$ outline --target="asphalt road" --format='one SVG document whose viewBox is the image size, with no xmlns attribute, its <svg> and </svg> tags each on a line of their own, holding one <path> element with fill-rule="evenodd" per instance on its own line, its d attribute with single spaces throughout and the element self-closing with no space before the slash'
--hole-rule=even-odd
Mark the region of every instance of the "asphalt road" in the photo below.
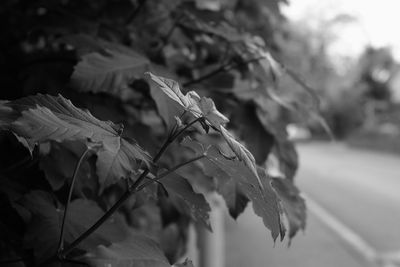
<svg viewBox="0 0 400 267">
<path fill-rule="evenodd" d="M 301 167 L 297 177 L 297 184 L 306 197 L 308 205 L 308 225 L 306 231 L 297 235 L 294 239 L 290 248 L 284 243 L 278 243 L 274 246 L 273 242 L 264 228 L 261 221 L 253 215 L 251 209 L 247 209 L 245 214 L 236 222 L 227 218 L 226 253 L 226 266 L 233 267 L 262 267 L 266 266 L 281 267 L 346 266 L 350 267 L 363 266 L 400 266 L 400 157 L 381 153 L 349 148 L 341 144 L 317 143 L 299 144 L 300 161 Z"/>
</svg>

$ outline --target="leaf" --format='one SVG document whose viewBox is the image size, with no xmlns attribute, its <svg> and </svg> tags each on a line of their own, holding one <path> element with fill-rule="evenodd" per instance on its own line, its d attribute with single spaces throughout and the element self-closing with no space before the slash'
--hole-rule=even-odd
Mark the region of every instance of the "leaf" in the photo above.
<svg viewBox="0 0 400 267">
<path fill-rule="evenodd" d="M 289 237 L 291 240 L 300 229 L 304 230 L 306 225 L 306 207 L 304 199 L 300 195 L 299 190 L 295 187 L 291 181 L 287 179 L 277 178 L 272 178 L 272 185 L 278 195 L 282 205 L 283 210 L 288 220 L 289 226 Z"/>
<path fill-rule="evenodd" d="M 91 266 L 100 266 L 137 267 L 170 267 L 168 261 L 156 242 L 142 234 L 131 231 L 123 241 L 113 243 L 108 247 L 101 245 L 96 248 L 85 255 L 85 257 Z"/>
<path fill-rule="evenodd" d="M 215 104 L 212 99 L 204 97 L 200 99 L 199 104 L 200 109 L 202 113 L 202 114 L 210 124 L 212 126 L 218 129 L 221 125 L 223 126 L 229 122 L 229 121 L 230 120 L 217 110 Z"/>
<path fill-rule="evenodd" d="M 232 126 L 236 129 L 240 139 L 244 141 L 255 158 L 256 164 L 263 164 L 266 160 L 274 145 L 275 139 L 273 135 L 266 129 L 264 127 L 256 113 L 256 108 L 253 104 L 249 103 L 245 103 L 235 108 L 232 115 Z"/>
<path fill-rule="evenodd" d="M 248 149 L 243 145 L 234 139 L 234 138 L 224 127 L 220 126 L 221 133 L 223 137 L 229 146 L 236 155 L 237 156 L 239 160 L 243 161 L 244 165 L 247 166 L 257 179 L 260 186 L 262 187 L 262 183 L 259 177 L 258 178 L 257 168 L 254 157 Z"/>
<path fill-rule="evenodd" d="M 175 118 L 181 116 L 183 112 L 183 109 L 181 105 L 169 97 L 157 86 L 153 86 L 153 84 L 151 84 L 150 88 L 150 92 L 151 96 L 155 102 L 157 107 L 158 113 L 165 123 L 170 130 L 176 122 Z"/>
<path fill-rule="evenodd" d="M 150 76 L 151 80 L 155 82 L 164 93 L 170 98 L 176 102 L 181 106 L 186 109 L 190 107 L 192 103 L 190 101 L 188 96 L 183 94 L 180 89 L 179 85 L 176 81 L 158 76 L 155 75 L 149 72 L 147 74 Z"/>
<path fill-rule="evenodd" d="M 229 120 L 222 114 L 217 110 L 215 105 L 211 98 L 201 97 L 194 91 L 189 91 L 185 96 L 181 91 L 178 83 L 173 80 L 157 76 L 149 72 L 150 77 L 159 87 L 165 94 L 182 108 L 180 112 L 173 112 L 174 117 L 181 114 L 175 114 L 184 112 L 182 111 L 187 111 L 191 113 L 195 118 L 204 117 L 210 125 L 217 129 L 218 129 L 220 125 L 225 125 Z M 166 104 L 156 104 L 164 110 L 170 110 L 164 106 Z M 154 98 L 156 102 L 160 102 L 160 97 Z M 167 121 L 171 120 L 170 117 L 164 119 Z M 205 128 L 206 132 L 208 130 Z"/>
<path fill-rule="evenodd" d="M 117 181 L 121 177 L 126 177 L 133 171 L 137 170 L 142 162 L 149 164 L 150 160 L 150 156 L 137 144 L 132 140 L 125 140 L 120 137 L 122 129 L 111 122 L 100 121 L 89 113 L 74 106 L 71 102 L 60 95 L 56 97 L 38 94 L 39 95 L 23 98 L 7 104 L 16 111 L 20 112 L 21 116 L 15 121 L 8 128 L 18 135 L 27 139 L 29 143 L 40 143 L 48 141 L 54 141 L 59 142 L 76 140 L 85 142 L 88 139 L 93 142 L 102 144 L 102 148 L 98 155 L 97 164 L 98 168 L 97 171 L 102 188 Z"/>
<path fill-rule="evenodd" d="M 241 213 L 245 210 L 249 201 L 249 198 L 244 194 L 239 185 L 234 179 L 231 179 L 231 180 L 218 186 L 218 191 L 223 197 L 225 201 L 228 208 L 229 214 L 236 220 Z"/>
<path fill-rule="evenodd" d="M 258 175 L 256 177 L 252 171 L 240 161 L 234 160 L 230 160 L 223 156 L 217 148 L 213 146 L 209 147 L 206 152 L 202 151 L 203 145 L 199 145 L 199 143 L 188 138 L 185 138 L 182 142 L 183 145 L 193 150 L 198 154 L 206 153 L 206 158 L 201 159 L 200 162 L 205 166 L 203 169 L 205 175 L 213 177 L 217 180 L 218 190 L 219 192 L 223 192 L 225 183 L 233 181 L 246 197 L 252 201 L 253 207 L 256 214 L 262 218 L 265 226 L 272 231 L 271 232 L 274 241 L 280 234 L 283 239 L 283 231 L 281 223 L 279 201 L 271 184 L 271 179 L 266 175 L 264 170 L 260 168 L 257 168 Z M 228 203 L 231 201 L 230 196 L 228 196 Z M 262 186 L 258 186 L 260 181 L 262 181 Z M 229 183 L 227 186 L 231 186 Z"/>
<path fill-rule="evenodd" d="M 211 230 L 209 219 L 209 214 L 211 209 L 208 203 L 202 194 L 194 192 L 194 191 L 191 185 L 187 180 L 175 173 L 172 173 L 167 176 L 161 179 L 160 181 L 166 189 L 173 202 L 183 213 L 187 214 L 197 222 L 201 224 L 210 230 Z"/>
<path fill-rule="evenodd" d="M 132 139 L 126 139 L 120 138 L 120 148 L 116 151 L 106 150 L 102 150 L 98 152 L 98 158 L 96 163 L 97 173 L 99 177 L 99 181 L 102 186 L 100 192 L 104 188 L 116 182 L 122 177 L 127 177 L 131 174 L 136 170 L 140 168 L 140 162 L 144 162 L 148 166 L 150 162 L 150 156 Z"/>
<path fill-rule="evenodd" d="M 83 56 L 81 60 L 75 67 L 71 79 L 71 83 L 81 91 L 86 92 L 95 92 L 93 93 L 105 92 L 117 95 L 128 88 L 129 84 L 135 79 L 143 76 L 144 72 L 148 71 L 149 65 L 150 64 L 147 58 L 133 52 L 128 54 L 112 50 L 106 50 L 109 55 L 102 54 L 97 52 L 90 53 Z"/>
</svg>

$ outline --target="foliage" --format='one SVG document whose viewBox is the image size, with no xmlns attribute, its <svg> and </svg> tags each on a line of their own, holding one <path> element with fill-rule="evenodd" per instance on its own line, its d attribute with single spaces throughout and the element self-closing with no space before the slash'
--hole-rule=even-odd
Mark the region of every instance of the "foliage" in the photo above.
<svg viewBox="0 0 400 267">
<path fill-rule="evenodd" d="M 283 240 L 288 227 L 290 239 L 305 226 L 305 205 L 292 181 L 297 168 L 297 157 L 293 144 L 287 140 L 284 121 L 279 114 L 287 103 L 280 99 L 278 82 L 286 70 L 272 54 L 280 54 L 274 42 L 273 26 L 280 25 L 279 0 L 265 1 L 172 1 L 43 1 L 36 3 L 21 0 L 4 2 L 1 14 L 6 30 L 3 45 L 3 61 L 1 81 L 4 88 L 0 105 L 1 178 L 0 196 L 3 214 L 0 219 L 0 260 L 22 266 L 87 264 L 97 266 L 193 266 L 189 260 L 183 262 L 189 222 L 211 229 L 209 218 L 210 207 L 204 194 L 215 190 L 223 196 L 231 215 L 236 219 L 251 200 L 255 214 L 262 218 L 274 240 L 279 237 Z M 273 154 L 278 160 L 283 177 L 271 177 L 265 166 L 268 159 Z M 288 109 L 302 109 L 301 104 Z"/>
</svg>

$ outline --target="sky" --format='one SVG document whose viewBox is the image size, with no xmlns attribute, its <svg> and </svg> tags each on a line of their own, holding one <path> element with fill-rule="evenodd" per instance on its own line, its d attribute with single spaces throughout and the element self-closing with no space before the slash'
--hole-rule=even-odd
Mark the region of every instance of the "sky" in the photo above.
<svg viewBox="0 0 400 267">
<path fill-rule="evenodd" d="M 311 28 L 320 29 L 325 29 L 330 28 L 336 36 L 335 40 L 329 48 L 329 53 L 334 56 L 353 57 L 357 57 L 363 50 L 364 46 L 371 45 L 375 47 L 390 46 L 395 57 L 400 61 L 400 0 L 289 0 L 290 5 L 283 8 L 283 12 L 290 20 L 297 21 L 301 20 L 307 23 Z M 326 26 L 328 21 L 336 17 L 341 14 L 346 14 L 355 19 L 350 22 L 344 23 L 337 23 L 332 26 Z"/>
</svg>

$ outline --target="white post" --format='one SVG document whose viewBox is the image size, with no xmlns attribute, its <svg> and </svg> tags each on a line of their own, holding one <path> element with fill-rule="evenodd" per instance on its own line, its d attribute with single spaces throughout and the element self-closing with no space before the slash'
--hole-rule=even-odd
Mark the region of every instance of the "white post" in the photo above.
<svg viewBox="0 0 400 267">
<path fill-rule="evenodd" d="M 225 234 L 224 211 L 224 202 L 221 196 L 216 193 L 212 193 L 206 196 L 209 202 L 212 210 L 210 214 L 210 221 L 213 231 L 212 233 L 202 227 L 198 227 L 198 235 L 197 237 L 199 253 L 198 254 L 198 265 L 195 267 L 225 267 Z"/>
</svg>

